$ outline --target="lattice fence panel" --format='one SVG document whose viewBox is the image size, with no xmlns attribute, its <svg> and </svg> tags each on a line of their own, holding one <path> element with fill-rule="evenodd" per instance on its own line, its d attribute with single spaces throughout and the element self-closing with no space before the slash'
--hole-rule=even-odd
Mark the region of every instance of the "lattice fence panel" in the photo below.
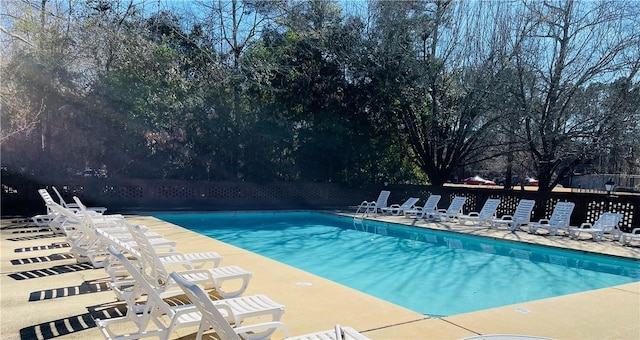
<svg viewBox="0 0 640 340">
<path fill-rule="evenodd" d="M 137 186 L 105 186 L 102 191 L 101 196 L 108 198 L 143 198 L 144 191 L 143 187 Z"/>
<path fill-rule="evenodd" d="M 212 186 L 207 189 L 206 193 L 207 197 L 214 198 L 242 198 L 245 196 L 244 192 L 240 187 L 234 186 Z"/>
<path fill-rule="evenodd" d="M 256 187 L 251 190 L 250 195 L 251 198 L 264 198 L 262 199 L 270 198 L 279 199 L 284 197 L 282 189 L 277 187 Z"/>
<path fill-rule="evenodd" d="M 192 198 L 197 197 L 196 191 L 196 187 L 186 186 L 158 186 L 156 189 L 156 193 L 154 196 L 158 198 L 166 199 L 181 198 Z"/>
</svg>

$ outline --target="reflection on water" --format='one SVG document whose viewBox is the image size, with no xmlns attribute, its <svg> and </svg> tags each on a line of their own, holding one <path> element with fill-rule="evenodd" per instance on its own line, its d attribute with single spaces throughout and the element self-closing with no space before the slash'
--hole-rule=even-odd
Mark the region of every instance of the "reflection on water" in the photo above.
<svg viewBox="0 0 640 340">
<path fill-rule="evenodd" d="M 617 285 L 637 281 L 640 277 L 640 262 L 521 243 L 375 221 L 360 221 L 328 214 L 298 212 L 294 213 L 268 213 L 228 214 L 220 213 L 155 215 L 160 218 L 213 238 L 262 255 L 427 315 L 451 315 Z"/>
<path fill-rule="evenodd" d="M 376 234 L 378 230 L 383 230 L 382 235 L 414 240 L 419 240 L 452 249 L 461 249 L 475 251 L 537 262 L 546 263 L 561 266 L 588 270 L 640 279 L 640 264 L 636 261 L 617 259 L 582 253 L 576 251 L 556 249 L 547 247 L 510 242 L 496 241 L 480 237 L 449 233 L 440 231 L 387 223 L 385 222 L 366 222 L 357 230 Z M 561 254 L 566 253 L 570 255 Z"/>
</svg>

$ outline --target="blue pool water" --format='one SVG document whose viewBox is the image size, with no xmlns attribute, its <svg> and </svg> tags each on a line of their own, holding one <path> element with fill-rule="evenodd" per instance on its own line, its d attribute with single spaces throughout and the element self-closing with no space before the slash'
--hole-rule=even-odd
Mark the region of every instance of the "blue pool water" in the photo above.
<svg viewBox="0 0 640 340">
<path fill-rule="evenodd" d="M 281 213 L 245 213 L 161 214 L 156 217 L 219 240 L 268 257 L 421 313 L 433 316 L 445 316 L 640 281 L 640 262 L 511 242 L 506 242 L 454 233 L 372 221 L 356 224 L 350 218 L 320 213 L 285 212 Z"/>
</svg>

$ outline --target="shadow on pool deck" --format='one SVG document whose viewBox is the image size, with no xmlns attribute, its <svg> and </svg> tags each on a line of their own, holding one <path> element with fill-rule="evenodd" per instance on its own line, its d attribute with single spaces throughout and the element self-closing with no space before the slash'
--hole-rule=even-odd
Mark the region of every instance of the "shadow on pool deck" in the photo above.
<svg viewBox="0 0 640 340">
<path fill-rule="evenodd" d="M 245 294 L 263 293 L 287 307 L 282 321 L 286 324 L 291 336 L 331 328 L 337 323 L 353 327 L 372 339 L 455 339 L 481 334 L 524 334 L 563 339 L 640 339 L 640 282 L 636 283 L 441 318 L 431 318 L 239 248 L 206 237 L 151 217 L 141 216 L 128 216 L 132 222 L 145 225 L 168 238 L 178 241 L 178 250 L 185 252 L 215 251 L 224 256 L 223 265 L 238 265 L 255 273 Z M 1 247 L 0 316 L 2 320 L 0 334 L 3 339 L 98 339 L 103 337 L 95 325 L 94 318 L 115 316 L 122 313 L 123 304 L 116 302 L 114 294 L 106 287 L 107 275 L 103 269 L 95 269 L 77 264 L 69 255 L 63 237 L 52 237 L 50 232 L 38 230 L 7 220 L 3 220 Z M 562 237 L 543 237 L 519 233 L 472 228 L 464 228 L 442 224 L 422 224 L 427 227 L 505 239 L 536 243 L 640 259 L 640 249 L 636 247 L 624 247 L 612 242 L 573 241 Z M 175 333 L 172 338 L 193 339 L 197 328 L 184 328 Z M 385 217 L 378 220 L 409 223 L 408 219 Z M 515 277 L 513 285 L 526 285 Z M 274 339 L 284 338 L 282 333 L 275 333 Z"/>
</svg>

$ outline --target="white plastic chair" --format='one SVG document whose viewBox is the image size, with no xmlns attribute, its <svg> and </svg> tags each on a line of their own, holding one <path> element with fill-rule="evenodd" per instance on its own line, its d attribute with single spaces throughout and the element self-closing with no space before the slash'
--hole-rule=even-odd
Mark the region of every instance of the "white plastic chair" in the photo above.
<svg viewBox="0 0 640 340">
<path fill-rule="evenodd" d="M 416 219 L 432 219 L 438 214 L 438 210 L 437 206 L 439 201 L 440 201 L 441 197 L 440 195 L 430 195 L 426 202 L 424 206 L 420 207 L 416 207 L 405 212 L 405 216 L 412 217 Z"/>
<path fill-rule="evenodd" d="M 530 222 L 531 214 L 535 204 L 534 200 L 521 199 L 519 202 L 513 215 L 504 215 L 499 219 L 495 219 L 491 221 L 491 228 L 498 228 L 501 226 L 506 226 L 511 232 L 515 232 L 519 228 L 523 226 L 527 226 Z"/>
<path fill-rule="evenodd" d="M 400 204 L 393 204 L 388 207 L 382 209 L 383 212 L 394 216 L 404 215 L 407 210 L 413 209 L 419 200 L 419 198 L 411 197 L 408 199 L 403 203 L 399 205 Z"/>
<path fill-rule="evenodd" d="M 556 236 L 559 229 L 563 229 L 568 230 L 570 222 L 571 215 L 575 207 L 575 203 L 571 202 L 558 202 L 555 206 L 551 216 L 549 219 L 542 219 L 537 222 L 529 224 L 529 233 L 533 234 L 537 234 L 538 229 L 542 229 L 547 230 L 550 236 Z"/>
<path fill-rule="evenodd" d="M 390 191 L 383 190 L 381 191 L 377 200 L 373 201 L 364 201 L 359 205 L 355 215 L 361 214 L 365 215 L 370 214 L 375 214 L 382 213 L 384 208 L 388 207 L 387 202 L 390 195 Z"/>
<path fill-rule="evenodd" d="M 202 314 L 202 319 L 196 337 L 197 340 L 202 339 L 204 333 L 213 329 L 218 337 L 223 340 L 240 340 L 242 338 L 254 340 L 268 339 L 277 329 L 283 332 L 287 340 L 300 340 L 305 339 L 330 340 L 343 339 L 366 340 L 368 338 L 349 327 L 341 327 L 338 325 L 332 329 L 315 333 L 293 337 L 290 338 L 286 327 L 282 322 L 267 322 L 232 328 L 228 322 L 220 312 L 213 304 L 206 294 L 199 286 L 189 282 L 176 272 L 174 272 L 169 275 L 180 287 L 189 299 Z"/>
<path fill-rule="evenodd" d="M 618 240 L 622 235 L 622 233 L 618 227 L 618 224 L 624 215 L 618 213 L 606 212 L 601 214 L 597 221 L 592 224 L 590 223 L 583 223 L 578 227 L 571 227 L 568 229 L 570 238 L 578 239 L 581 233 L 587 233 L 591 235 L 593 240 L 597 242 L 601 241 L 604 237 L 604 234 L 610 233 L 614 235 L 614 240 Z"/>
<path fill-rule="evenodd" d="M 106 338 L 122 340 L 129 339 L 137 339 L 145 337 L 157 337 L 161 339 L 170 339 L 174 331 L 179 328 L 196 326 L 200 323 L 202 318 L 198 308 L 192 305 L 185 305 L 169 306 L 129 259 L 123 254 L 110 245 L 108 251 L 129 273 L 133 278 L 131 287 L 119 288 L 125 290 L 122 294 L 127 297 L 127 314 L 122 317 L 96 320 L 97 326 Z M 239 297 L 213 301 L 205 294 L 206 298 L 213 309 L 217 311 L 226 322 L 232 322 L 239 327 L 246 318 L 270 316 L 273 322 L 277 322 L 284 313 L 284 306 L 273 301 L 266 296 L 261 294 L 245 297 Z M 122 329 L 123 324 L 131 324 L 137 325 L 137 331 L 121 334 L 115 333 Z M 147 296 L 146 301 L 142 306 L 136 303 L 136 299 L 141 293 Z"/>
<path fill-rule="evenodd" d="M 462 214 L 462 210 L 467 198 L 460 196 L 455 196 L 451 203 L 447 209 L 442 209 L 438 210 L 438 212 L 435 216 L 436 220 L 452 221 L 457 218 Z"/>
<path fill-rule="evenodd" d="M 483 226 L 489 223 L 494 219 L 496 219 L 496 212 L 498 207 L 500 203 L 500 199 L 486 199 L 485 203 L 479 212 L 471 212 L 466 215 L 460 215 L 458 218 L 458 222 L 463 225 L 470 221 L 477 226 Z"/>
</svg>

